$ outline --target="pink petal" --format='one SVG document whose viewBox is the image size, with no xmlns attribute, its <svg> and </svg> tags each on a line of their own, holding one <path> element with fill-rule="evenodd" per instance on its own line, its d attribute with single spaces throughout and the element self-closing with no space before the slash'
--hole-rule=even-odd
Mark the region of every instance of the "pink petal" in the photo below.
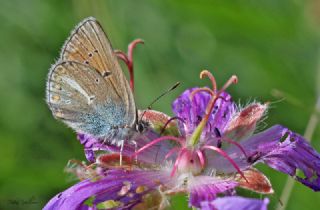
<svg viewBox="0 0 320 210">
<path fill-rule="evenodd" d="M 254 131 L 256 127 L 257 122 L 262 118 L 267 108 L 266 104 L 255 103 L 248 106 L 243 109 L 233 117 L 228 126 L 224 134 L 227 137 L 234 140 L 238 140 L 251 136 Z"/>
</svg>

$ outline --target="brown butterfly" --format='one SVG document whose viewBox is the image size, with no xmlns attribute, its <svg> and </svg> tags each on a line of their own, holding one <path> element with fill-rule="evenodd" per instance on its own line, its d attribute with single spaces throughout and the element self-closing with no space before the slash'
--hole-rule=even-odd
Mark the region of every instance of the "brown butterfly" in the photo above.
<svg viewBox="0 0 320 210">
<path fill-rule="evenodd" d="M 101 138 L 114 140 L 118 143 L 131 137 L 136 133 L 144 132 L 147 128 L 147 123 L 138 119 L 137 109 L 135 103 L 133 95 L 128 82 L 119 64 L 113 49 L 104 31 L 98 21 L 94 17 L 90 17 L 83 20 L 73 31 L 63 46 L 59 60 L 51 67 L 48 77 L 46 92 L 46 100 L 55 118 L 59 119 L 77 132 L 89 134 Z"/>
</svg>

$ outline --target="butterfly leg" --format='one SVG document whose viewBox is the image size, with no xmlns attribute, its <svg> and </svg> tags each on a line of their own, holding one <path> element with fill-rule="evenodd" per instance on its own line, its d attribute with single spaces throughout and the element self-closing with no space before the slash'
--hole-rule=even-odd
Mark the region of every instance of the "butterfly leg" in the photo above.
<svg viewBox="0 0 320 210">
<path fill-rule="evenodd" d="M 134 149 L 135 147 L 134 151 L 134 155 L 137 151 L 137 142 L 133 140 L 132 139 L 131 143 L 134 144 Z M 135 157 L 135 162 L 137 163 L 138 162 L 137 157 L 136 155 Z"/>
<path fill-rule="evenodd" d="M 120 146 L 120 166 L 122 166 L 122 154 L 124 146 L 124 140 L 122 140 L 119 142 Z"/>
<path fill-rule="evenodd" d="M 107 140 L 107 136 L 105 136 L 102 142 L 103 145 L 106 144 Z"/>
</svg>

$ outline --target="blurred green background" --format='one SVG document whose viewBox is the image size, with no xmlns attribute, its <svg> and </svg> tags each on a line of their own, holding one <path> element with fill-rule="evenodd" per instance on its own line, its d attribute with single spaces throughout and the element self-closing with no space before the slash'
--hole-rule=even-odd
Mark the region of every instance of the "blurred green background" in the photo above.
<svg viewBox="0 0 320 210">
<path fill-rule="evenodd" d="M 245 104 L 251 100 L 274 101 L 266 122 L 269 126 L 279 123 L 303 134 L 320 92 L 319 73 L 319 47 L 320 5 L 319 1 L 265 0 L 230 1 L 198 0 L 98 0 L 94 1 L 76 0 L 71 1 L 59 0 L 13 0 L 7 1 L 1 0 L 0 9 L 0 139 L 0 209 L 40 209 L 52 196 L 72 185 L 63 169 L 69 159 L 73 158 L 84 160 L 83 151 L 75 136 L 74 132 L 53 118 L 45 102 L 45 87 L 48 70 L 58 56 L 61 47 L 73 27 L 84 17 L 94 16 L 100 20 L 116 49 L 126 50 L 128 43 L 137 37 L 145 40 L 145 45 L 138 46 L 135 52 L 136 102 L 140 108 L 144 108 L 157 96 L 177 81 L 182 81 L 181 86 L 154 105 L 155 109 L 171 114 L 171 101 L 187 87 L 207 85 L 208 81 L 199 81 L 199 72 L 203 69 L 212 70 L 220 86 L 233 74 L 239 75 L 239 83 L 229 89 L 235 100 Z M 311 210 L 320 208 L 320 195 L 297 183 L 294 189 L 287 209 L 294 210 L 306 209 Z M 270 209 L 274 209 L 285 183 L 287 176 L 266 167 L 260 167 L 272 180 L 276 195 L 271 197 Z M 186 209 L 186 204 L 184 196 L 173 199 L 173 209 Z M 312 144 L 320 152 L 320 129 L 316 126 Z M 243 192 L 248 196 L 257 196 L 253 193 Z M 279 102 L 279 97 L 286 99 Z"/>
</svg>

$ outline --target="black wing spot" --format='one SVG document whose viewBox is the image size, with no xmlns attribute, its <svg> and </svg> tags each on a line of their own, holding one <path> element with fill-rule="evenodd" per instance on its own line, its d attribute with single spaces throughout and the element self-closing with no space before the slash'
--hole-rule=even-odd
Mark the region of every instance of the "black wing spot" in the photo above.
<svg viewBox="0 0 320 210">
<path fill-rule="evenodd" d="M 95 53 L 99 53 L 98 52 L 97 48 L 96 50 L 94 50 Z"/>
<path fill-rule="evenodd" d="M 89 64 L 89 61 L 85 60 L 87 61 L 84 61 L 85 64 Z"/>
<path fill-rule="evenodd" d="M 89 53 L 88 56 L 91 57 L 94 55 L 91 53 Z"/>
<path fill-rule="evenodd" d="M 105 71 L 105 73 L 104 71 L 102 75 L 104 78 L 110 76 L 112 73 L 108 71 Z"/>
</svg>

